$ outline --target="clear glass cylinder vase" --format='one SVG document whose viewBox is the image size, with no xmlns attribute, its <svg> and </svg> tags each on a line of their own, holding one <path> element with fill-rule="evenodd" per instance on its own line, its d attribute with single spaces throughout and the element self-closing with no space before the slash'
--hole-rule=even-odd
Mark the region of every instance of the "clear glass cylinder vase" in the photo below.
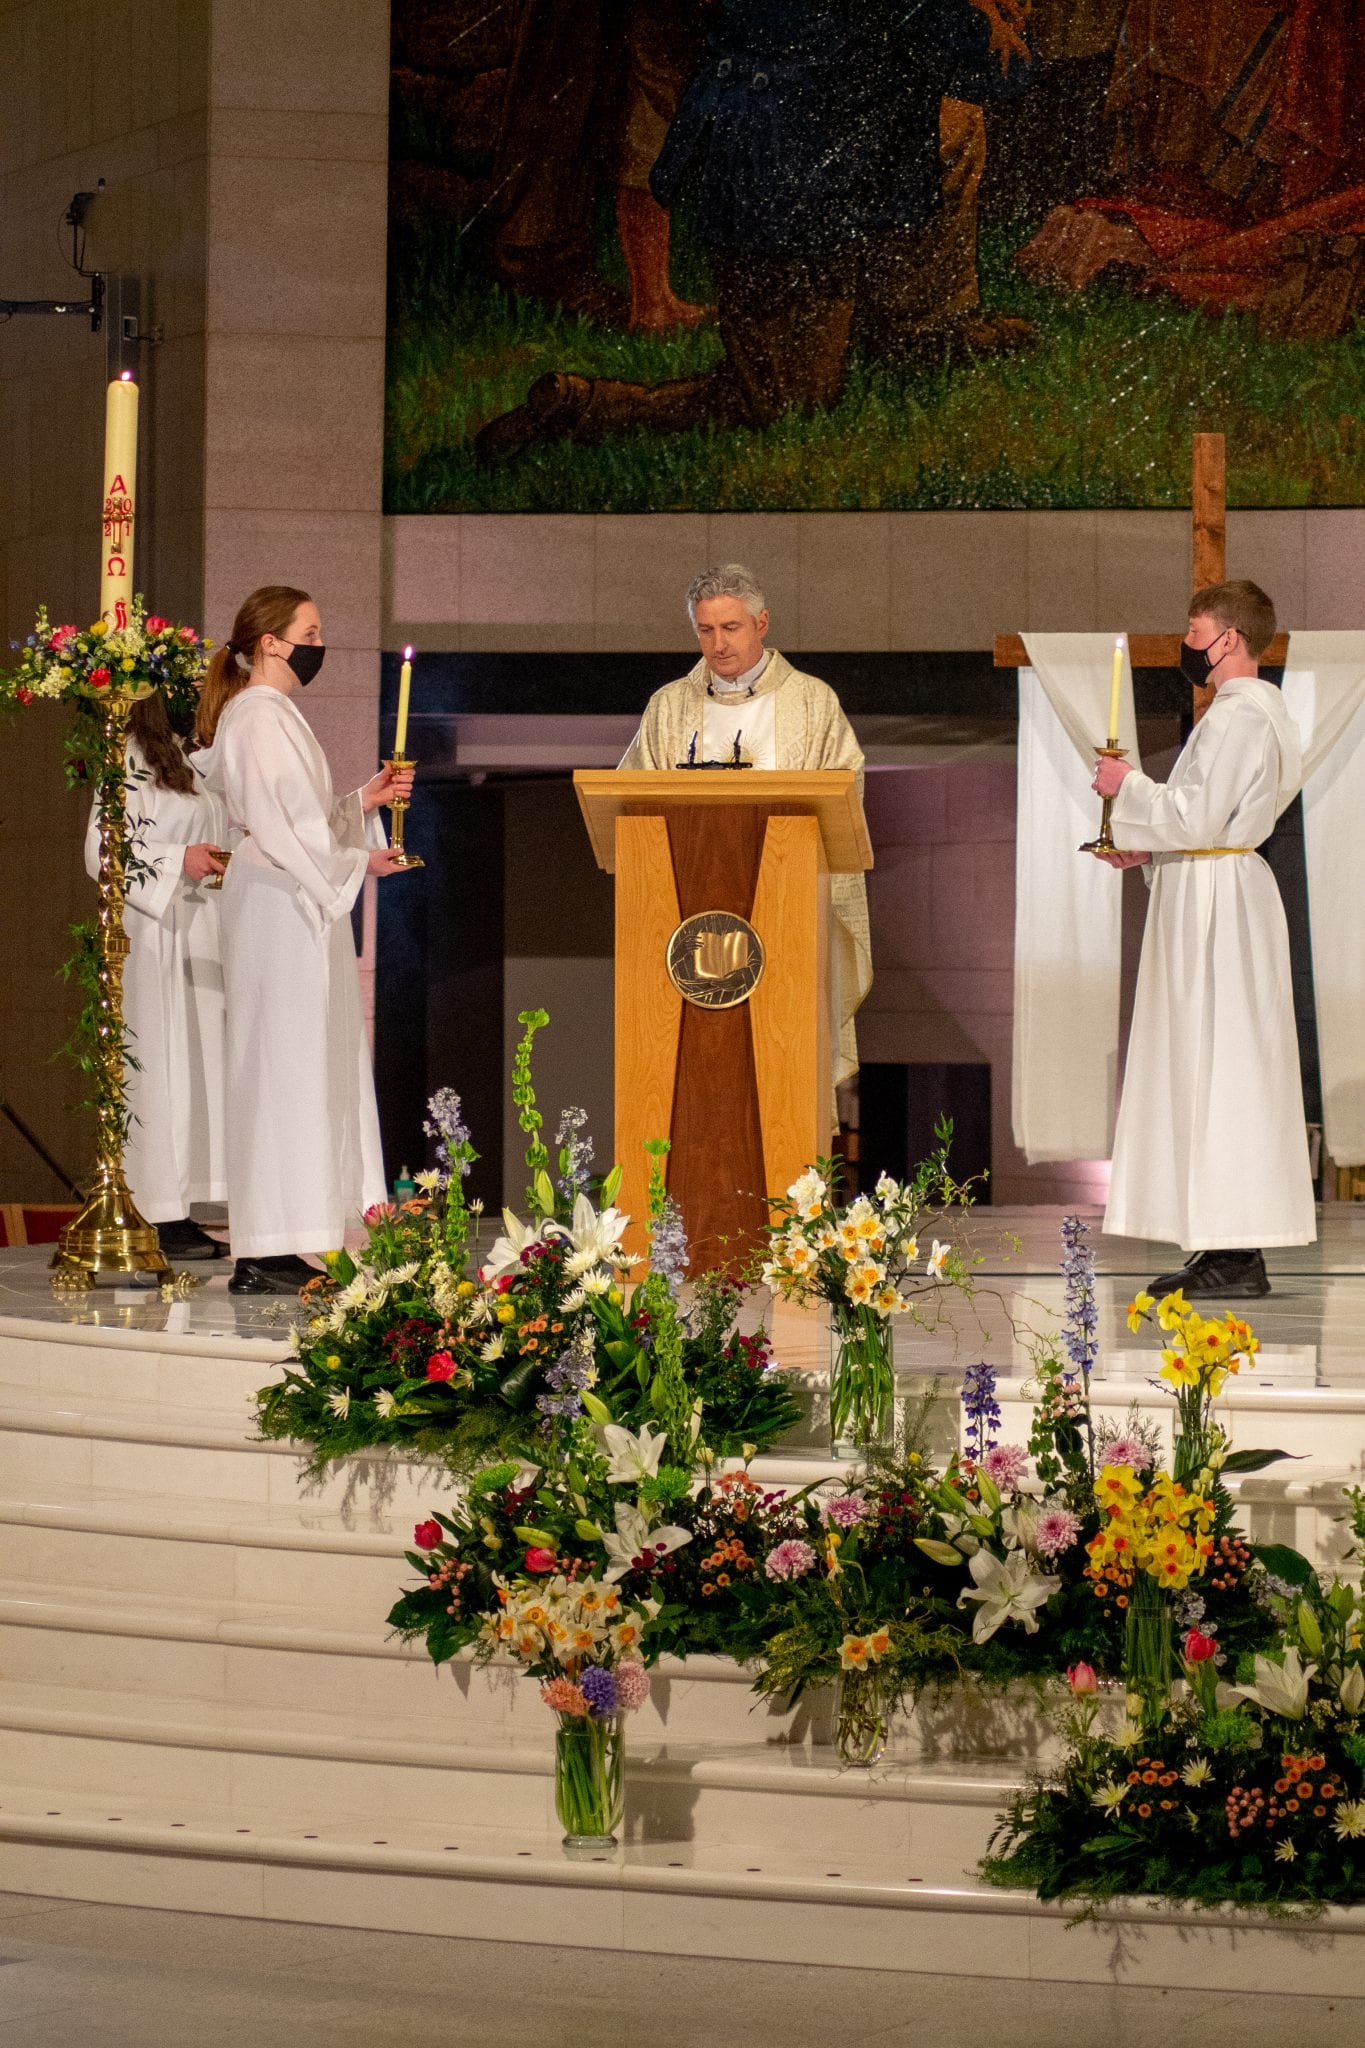
<svg viewBox="0 0 1365 2048">
<path fill-rule="evenodd" d="M 850 1768 L 870 1768 L 880 1760 L 886 1749 L 894 1703 L 882 1672 L 875 1665 L 861 1669 L 842 1672 L 837 1683 L 835 1707 L 835 1744 L 841 1763 Z"/>
<path fill-rule="evenodd" d="M 894 1384 L 892 1323 L 867 1309 L 851 1309 L 845 1314 L 836 1309 L 831 1318 L 831 1353 L 829 1389 L 831 1453 L 837 1458 L 855 1458 L 870 1448 L 891 1446 L 894 1436 Z"/>
<path fill-rule="evenodd" d="M 1155 1721 L 1164 1710 L 1174 1678 L 1173 1621 L 1170 1601 L 1146 1571 L 1137 1570 L 1130 1588 L 1125 1630 L 1124 1675 L 1130 1697 L 1140 1701 L 1144 1725 Z"/>
<path fill-rule="evenodd" d="M 624 1813 L 624 1717 L 618 1714 L 601 1717 L 563 1714 L 557 1718 L 555 1768 L 555 1805 L 567 1848 L 614 1846 Z"/>
</svg>

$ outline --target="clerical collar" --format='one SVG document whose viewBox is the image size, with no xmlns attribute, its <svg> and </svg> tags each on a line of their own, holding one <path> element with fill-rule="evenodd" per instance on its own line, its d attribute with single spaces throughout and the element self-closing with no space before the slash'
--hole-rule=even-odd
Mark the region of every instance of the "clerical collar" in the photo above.
<svg viewBox="0 0 1365 2048">
<path fill-rule="evenodd" d="M 758 662 L 747 671 L 728 682 L 708 672 L 707 694 L 714 698 L 725 698 L 752 697 L 771 657 L 769 651 L 765 649 Z"/>
</svg>

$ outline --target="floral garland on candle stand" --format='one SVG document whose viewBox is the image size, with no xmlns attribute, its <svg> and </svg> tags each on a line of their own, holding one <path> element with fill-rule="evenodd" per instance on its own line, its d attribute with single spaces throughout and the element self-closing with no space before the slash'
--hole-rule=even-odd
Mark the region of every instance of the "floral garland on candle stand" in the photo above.
<svg viewBox="0 0 1365 2048">
<path fill-rule="evenodd" d="M 86 1106 L 94 1114 L 100 1134 L 101 1171 L 117 1160 L 127 1136 L 126 1065 L 135 1059 L 124 1028 L 121 1000 L 121 963 L 116 963 L 127 884 L 145 869 L 126 823 L 126 729 L 134 702 L 159 690 L 165 697 L 172 720 L 191 718 L 212 645 L 193 629 L 147 613 L 139 593 L 127 626 L 116 630 L 100 619 L 85 627 L 50 623 L 45 607 L 39 609 L 32 634 L 12 648 L 19 660 L 0 677 L 0 707 L 23 708 L 54 702 L 66 705 L 72 714 L 64 745 L 67 786 L 87 790 L 102 814 L 100 917 L 74 925 L 75 949 L 63 972 L 83 990 L 83 1008 L 66 1050 L 88 1082 Z"/>
</svg>

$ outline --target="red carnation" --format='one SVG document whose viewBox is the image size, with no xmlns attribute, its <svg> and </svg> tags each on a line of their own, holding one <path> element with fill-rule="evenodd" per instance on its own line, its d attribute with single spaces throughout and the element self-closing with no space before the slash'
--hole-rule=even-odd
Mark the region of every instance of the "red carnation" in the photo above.
<svg viewBox="0 0 1365 2048">
<path fill-rule="evenodd" d="M 534 1546 L 527 1549 L 524 1558 L 524 1568 L 531 1573 L 546 1573 L 557 1570 L 558 1560 L 553 1552 L 543 1547 Z"/>
<path fill-rule="evenodd" d="M 1203 1633 L 1196 1628 L 1191 1628 L 1184 1639 L 1184 1656 L 1186 1661 L 1193 1663 L 1206 1661 L 1214 1656 L 1218 1647 L 1215 1639 Z"/>
<path fill-rule="evenodd" d="M 64 624 L 54 629 L 51 634 L 49 644 L 52 650 L 59 650 L 71 639 L 76 636 L 77 628 L 70 624 Z"/>
<path fill-rule="evenodd" d="M 32 691 L 23 685 L 17 687 L 15 692 L 16 700 L 22 705 L 29 705 L 32 700 Z"/>
<path fill-rule="evenodd" d="M 433 1519 L 418 1523 L 414 1529 L 414 1546 L 428 1552 L 438 1546 L 442 1539 L 441 1525 Z"/>
<path fill-rule="evenodd" d="M 435 1381 L 448 1381 L 452 1379 L 456 1370 L 455 1361 L 449 1352 L 442 1350 L 430 1356 L 427 1367 L 427 1379 Z"/>
<path fill-rule="evenodd" d="M 100 666 L 91 671 L 90 682 L 93 688 L 100 689 L 107 687 L 111 679 L 111 672 L 106 666 Z"/>
</svg>

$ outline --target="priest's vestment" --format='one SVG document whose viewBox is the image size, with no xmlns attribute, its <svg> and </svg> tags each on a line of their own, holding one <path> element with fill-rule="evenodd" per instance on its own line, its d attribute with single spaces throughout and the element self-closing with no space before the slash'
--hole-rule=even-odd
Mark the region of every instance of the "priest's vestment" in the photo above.
<svg viewBox="0 0 1365 2048">
<path fill-rule="evenodd" d="M 123 1165 L 136 1205 L 148 1222 L 161 1223 L 185 1218 L 194 1202 L 220 1202 L 227 1195 L 224 1138 L 224 989 L 220 947 L 218 894 L 183 874 L 184 851 L 194 843 L 227 844 L 224 808 L 202 779 L 203 754 L 190 755 L 195 787 L 186 793 L 158 785 L 136 741 L 127 746 L 126 818 L 138 869 L 128 884 L 124 925 L 130 948 L 124 972 L 123 1007 L 133 1065 L 125 1073 L 130 1122 Z M 93 806 L 85 839 L 85 865 L 92 878 L 98 878 L 100 814 Z"/>
<path fill-rule="evenodd" d="M 1112 810 L 1114 843 L 1122 850 L 1151 850 L 1151 891 L 1115 1146 L 1105 1231 L 1176 1242 L 1188 1250 L 1276 1247 L 1311 1242 L 1316 1233 L 1294 1014 L 1287 926 L 1276 879 L 1256 852 L 1297 790 L 1301 774 L 1298 738 L 1279 691 L 1259 678 L 1239 677 L 1222 684 L 1163 785 L 1138 772 L 1124 778 Z"/>
<path fill-rule="evenodd" d="M 773 696 L 775 760 L 777 770 L 851 769 L 857 772 L 861 797 L 863 756 L 834 691 L 823 681 L 794 669 L 775 649 L 753 691 L 754 699 Z M 861 873 L 831 875 L 831 995 L 835 1044 L 834 1083 L 850 1079 L 859 1066 L 853 1016 L 871 987 L 872 971 L 866 884 Z M 703 659 L 688 674 L 660 688 L 647 704 L 638 733 L 620 764 L 623 769 L 673 769 L 686 761 L 694 735 L 700 759 L 710 676 Z"/>
<path fill-rule="evenodd" d="M 223 953 L 227 1004 L 228 1178 L 232 1251 L 239 1258 L 340 1249 L 348 1225 L 386 1194 L 374 1085 L 364 1030 L 350 912 L 367 873 L 367 848 L 384 843 L 375 821 L 365 819 L 359 791 L 336 802 L 325 756 L 304 717 L 286 695 L 268 686 L 252 684 L 230 700 L 218 725 L 212 773 L 233 823 L 248 835 L 234 852 L 222 894 Z"/>
</svg>

